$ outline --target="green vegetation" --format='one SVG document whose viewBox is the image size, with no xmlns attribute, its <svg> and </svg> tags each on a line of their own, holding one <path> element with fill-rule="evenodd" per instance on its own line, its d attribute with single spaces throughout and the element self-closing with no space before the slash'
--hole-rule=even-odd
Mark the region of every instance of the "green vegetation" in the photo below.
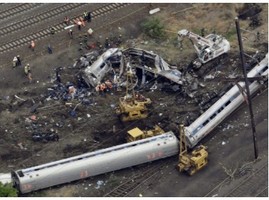
<svg viewBox="0 0 269 200">
<path fill-rule="evenodd" d="M 164 38 L 165 35 L 164 26 L 160 21 L 158 18 L 149 18 L 143 23 L 142 24 L 142 28 L 146 35 L 147 35 L 155 39 L 159 39 Z"/>
<path fill-rule="evenodd" d="M 237 33 L 235 28 L 230 30 L 225 34 L 225 38 L 229 41 L 231 42 L 234 41 L 237 37 Z"/>
<path fill-rule="evenodd" d="M 0 181 L 0 197 L 17 197 L 18 195 L 18 191 L 14 188 L 13 188 L 11 184 L 2 184 Z"/>
</svg>

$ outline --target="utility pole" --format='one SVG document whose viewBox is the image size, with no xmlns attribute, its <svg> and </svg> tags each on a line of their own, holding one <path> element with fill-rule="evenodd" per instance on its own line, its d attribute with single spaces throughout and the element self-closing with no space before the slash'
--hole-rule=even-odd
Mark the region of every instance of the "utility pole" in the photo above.
<svg viewBox="0 0 269 200">
<path fill-rule="evenodd" d="M 239 45 L 240 55 L 242 67 L 245 83 L 247 94 L 247 103 L 249 107 L 249 111 L 250 115 L 252 130 L 253 137 L 254 151 L 255 159 L 259 158 L 258 157 L 257 139 L 256 134 L 255 124 L 253 112 L 251 99 L 249 87 L 249 82 L 247 76 L 245 64 L 244 54 L 242 41 L 241 34 L 238 17 L 236 17 L 235 20 L 236 27 L 238 40 Z"/>
</svg>

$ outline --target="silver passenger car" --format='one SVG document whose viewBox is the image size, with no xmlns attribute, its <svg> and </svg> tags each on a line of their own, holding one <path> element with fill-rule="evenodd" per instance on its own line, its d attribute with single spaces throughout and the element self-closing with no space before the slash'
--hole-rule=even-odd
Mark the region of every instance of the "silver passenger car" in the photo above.
<svg viewBox="0 0 269 200">
<path fill-rule="evenodd" d="M 123 54 L 117 49 L 119 48 L 110 48 L 100 56 L 98 58 L 94 63 L 86 68 L 83 73 L 82 76 L 85 81 L 88 85 L 88 86 L 92 86 L 94 87 L 100 83 L 108 71 L 109 72 L 111 69 L 111 63 L 109 60 L 113 58 L 113 56 L 118 57 L 116 56 L 120 56 Z"/>
<path fill-rule="evenodd" d="M 107 148 L 61 160 L 21 170 L 13 171 L 12 174 L 14 185 L 18 188 L 21 193 L 26 193 L 37 190 L 85 178 L 133 166 L 152 161 L 172 156 L 177 154 L 179 146 L 178 141 L 173 132 L 169 131 L 167 133 L 138 141 Z"/>
</svg>

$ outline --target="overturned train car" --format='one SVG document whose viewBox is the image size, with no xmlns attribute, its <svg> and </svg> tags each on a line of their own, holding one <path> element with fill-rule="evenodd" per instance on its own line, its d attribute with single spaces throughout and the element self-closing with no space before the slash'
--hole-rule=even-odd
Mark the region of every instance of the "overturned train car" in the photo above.
<svg viewBox="0 0 269 200">
<path fill-rule="evenodd" d="M 141 140 L 108 148 L 99 150 L 92 152 L 53 162 L 12 172 L 13 185 L 22 193 L 26 193 L 49 187 L 97 175 L 133 166 L 152 161 L 172 156 L 177 154 L 179 146 L 178 141 L 173 132 L 170 131 L 164 134 Z"/>
<path fill-rule="evenodd" d="M 237 85 L 235 85 L 227 92 L 214 104 L 188 127 L 185 127 L 185 131 L 187 142 L 189 147 L 193 147 L 208 134 L 220 123 L 244 102 L 244 97 L 241 92 Z M 268 79 L 268 54 L 266 54 L 265 58 L 250 71 L 247 75 L 248 78 L 252 77 L 263 76 L 267 77 L 266 80 Z M 255 80 L 256 81 L 250 81 L 249 85 L 250 93 L 253 94 L 263 85 L 263 83 Z M 241 88 L 245 89 L 245 82 L 239 82 L 238 84 Z"/>
</svg>

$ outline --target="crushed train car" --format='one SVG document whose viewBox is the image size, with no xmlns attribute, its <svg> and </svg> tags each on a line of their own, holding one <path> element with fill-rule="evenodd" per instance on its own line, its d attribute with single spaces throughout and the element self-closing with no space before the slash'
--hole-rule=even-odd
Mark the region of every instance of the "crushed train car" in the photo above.
<svg viewBox="0 0 269 200">
<path fill-rule="evenodd" d="M 102 82 L 106 75 L 111 71 L 112 71 L 114 77 L 120 78 L 126 71 L 127 67 L 126 68 L 127 63 L 130 63 L 131 67 L 137 70 L 140 78 L 140 85 L 144 85 L 146 81 L 146 74 L 156 78 L 161 77 L 165 78 L 173 83 L 181 85 L 183 84 L 182 77 L 182 73 L 174 67 L 170 65 L 166 62 L 158 55 L 152 52 L 141 49 L 135 48 L 130 48 L 123 50 L 116 48 L 110 48 L 100 56 L 99 56 L 97 60 L 83 70 L 82 77 L 87 84 L 91 87 L 95 87 Z M 123 82 L 124 79 L 120 80 Z"/>
</svg>

